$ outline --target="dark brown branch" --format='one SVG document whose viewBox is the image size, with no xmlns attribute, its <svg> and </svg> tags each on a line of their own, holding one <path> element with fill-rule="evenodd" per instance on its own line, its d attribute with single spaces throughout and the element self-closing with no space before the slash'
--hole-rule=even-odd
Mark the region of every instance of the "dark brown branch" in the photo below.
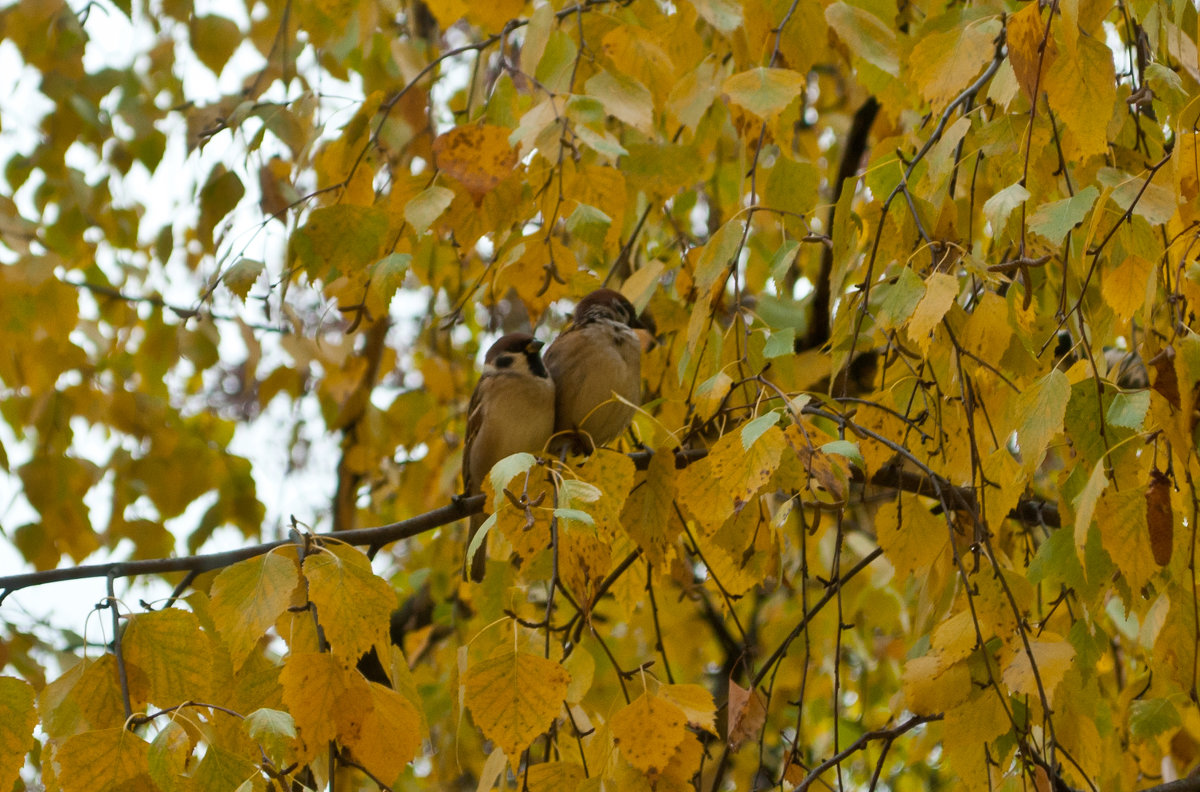
<svg viewBox="0 0 1200 792">
<path fill-rule="evenodd" d="M 185 571 L 203 572 L 228 566 L 240 561 L 260 555 L 282 546 L 294 543 L 290 538 L 217 553 L 184 557 L 118 562 L 80 566 L 0 577 L 0 603 L 12 592 L 33 586 L 56 582 L 101 577 L 126 577 L 144 574 L 157 574 Z M 454 500 L 448 505 L 409 519 L 383 526 L 320 534 L 316 538 L 341 542 L 351 545 L 383 545 L 399 540 L 413 537 L 471 515 L 481 510 L 485 500 L 485 495 L 474 495 Z"/>
<path fill-rule="evenodd" d="M 87 565 L 0 577 L 0 604 L 14 591 L 55 582 L 110 576 L 114 578 L 177 572 L 201 573 L 224 567 L 270 551 L 293 541 L 279 540 L 212 554 Z M 467 517 L 482 510 L 485 500 L 484 494 L 453 499 L 450 504 L 402 521 L 381 526 L 316 534 L 316 538 L 336 540 L 351 545 L 378 548 L 399 540 L 410 538 Z M 953 486 L 942 480 L 932 481 L 925 475 L 887 466 L 873 474 L 868 482 L 873 485 L 933 497 L 939 492 L 951 502 L 975 504 L 974 494 L 970 488 Z M 1060 528 L 1060 517 L 1056 504 L 1025 497 L 1008 516 L 1026 524 Z M 707 448 L 679 449 L 675 452 L 676 466 L 680 468 L 707 455 Z M 653 452 L 641 451 L 628 454 L 640 471 L 647 468 Z M 864 484 L 862 474 L 857 470 L 851 475 L 854 480 Z"/>
<path fill-rule="evenodd" d="M 824 231 L 828 234 L 832 233 L 835 209 L 845 188 L 845 183 L 857 174 L 859 165 L 866 150 L 869 132 L 881 106 L 872 95 L 856 111 L 844 145 L 838 173 L 833 183 L 833 195 Z M 832 244 L 823 248 L 819 275 L 814 285 L 809 328 L 805 348 L 809 349 L 821 347 L 829 339 L 830 327 L 831 282 L 833 265 L 833 253 Z M 788 276 L 795 277 L 799 273 L 794 270 Z"/>
</svg>

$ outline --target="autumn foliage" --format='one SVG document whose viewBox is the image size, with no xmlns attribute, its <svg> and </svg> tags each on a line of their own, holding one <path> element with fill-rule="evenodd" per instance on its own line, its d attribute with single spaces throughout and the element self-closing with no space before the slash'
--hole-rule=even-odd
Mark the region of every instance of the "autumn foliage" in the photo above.
<svg viewBox="0 0 1200 792">
<path fill-rule="evenodd" d="M 974 4 L 891 0 L 373 0 L 213 4 L 27 1 L 0 10 L 0 68 L 13 99 L 0 99 L 0 465 L 5 471 L 0 626 L 0 790 L 701 789 L 1200 790 L 1200 603 L 1197 578 L 1200 247 L 1200 22 L 1190 0 L 983 0 Z M 510 457 L 495 466 L 479 497 L 459 498 L 464 414 L 483 349 L 502 332 L 526 330 L 551 341 L 580 297 L 604 283 L 654 315 L 659 336 L 643 359 L 644 399 L 629 435 L 585 458 Z M 462 580 L 466 516 L 489 512 L 489 570 L 481 584 Z M 29 612 L 72 577 L 95 588 L 45 624 Z"/>
</svg>

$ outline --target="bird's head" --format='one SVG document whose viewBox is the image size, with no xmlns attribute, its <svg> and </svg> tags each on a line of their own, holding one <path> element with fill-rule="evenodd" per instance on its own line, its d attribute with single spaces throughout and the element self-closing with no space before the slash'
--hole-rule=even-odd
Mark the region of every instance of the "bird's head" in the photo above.
<svg viewBox="0 0 1200 792">
<path fill-rule="evenodd" d="M 491 346 L 486 354 L 484 364 L 485 372 L 497 373 L 502 372 L 527 373 L 537 377 L 548 378 L 548 374 L 542 361 L 540 352 L 543 346 L 543 342 L 526 333 L 510 333 L 501 337 Z"/>
</svg>

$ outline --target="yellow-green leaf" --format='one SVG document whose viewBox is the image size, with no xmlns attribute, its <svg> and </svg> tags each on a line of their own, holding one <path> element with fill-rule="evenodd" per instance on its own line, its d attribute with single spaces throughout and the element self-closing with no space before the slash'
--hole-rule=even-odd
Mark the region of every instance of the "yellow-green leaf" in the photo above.
<svg viewBox="0 0 1200 792">
<path fill-rule="evenodd" d="M 799 95 L 803 92 L 807 82 L 803 75 L 787 69 L 758 67 L 731 76 L 724 81 L 722 89 L 732 101 L 761 118 L 767 119 L 779 113 Z"/>
<path fill-rule="evenodd" d="M 61 767 L 58 777 L 64 792 L 103 792 L 134 788 L 133 784 L 139 776 L 146 776 L 145 782 L 149 784 L 148 744 L 134 733 L 122 727 L 84 732 L 65 741 L 55 754 Z"/>
<path fill-rule="evenodd" d="M 276 553 L 270 553 L 228 566 L 213 581 L 211 606 L 213 620 L 229 652 L 235 670 L 240 668 L 267 630 L 288 607 L 293 591 L 299 583 L 298 571 L 294 561 Z"/>
<path fill-rule="evenodd" d="M 838 0 L 826 7 L 825 14 L 826 20 L 852 53 L 888 74 L 897 74 L 899 66 L 896 35 L 893 28 L 865 9 Z"/>
<path fill-rule="evenodd" d="M 649 90 L 635 79 L 627 75 L 601 70 L 585 83 L 585 91 L 600 101 L 607 113 L 647 135 L 651 135 L 654 129 L 653 118 L 653 98 Z"/>
<path fill-rule="evenodd" d="M 161 706 L 171 706 L 187 701 L 204 701 L 211 697 L 210 683 L 213 677 L 213 658 L 208 637 L 200 631 L 199 621 L 193 613 L 176 608 L 168 608 L 160 611 L 138 614 L 131 617 L 123 640 L 124 658 L 144 673 L 149 684 L 148 696 L 152 702 Z"/>
</svg>

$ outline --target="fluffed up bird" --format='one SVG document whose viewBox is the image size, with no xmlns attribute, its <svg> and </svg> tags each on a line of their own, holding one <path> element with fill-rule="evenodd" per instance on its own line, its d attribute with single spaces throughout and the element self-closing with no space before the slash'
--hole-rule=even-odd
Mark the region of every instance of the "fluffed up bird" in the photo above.
<svg viewBox="0 0 1200 792">
<path fill-rule="evenodd" d="M 465 491 L 468 496 L 481 493 L 483 479 L 500 459 L 519 452 L 537 453 L 543 450 L 554 429 L 555 411 L 555 387 L 540 356 L 543 343 L 524 333 L 510 333 L 499 338 L 486 353 L 483 371 L 470 400 L 462 472 Z M 466 563 L 463 574 L 476 581 L 483 579 L 487 558 L 486 541 Z M 470 517 L 468 548 L 484 521 L 482 513 Z"/>
<path fill-rule="evenodd" d="M 545 355 L 546 366 L 555 384 L 555 437 L 551 450 L 559 454 L 564 448 L 586 453 L 614 439 L 629 426 L 637 405 L 641 403 L 641 366 L 642 342 L 634 329 L 655 330 L 649 316 L 640 318 L 630 301 L 617 291 L 603 288 L 589 293 L 576 306 L 571 323 L 550 346 Z"/>
</svg>

